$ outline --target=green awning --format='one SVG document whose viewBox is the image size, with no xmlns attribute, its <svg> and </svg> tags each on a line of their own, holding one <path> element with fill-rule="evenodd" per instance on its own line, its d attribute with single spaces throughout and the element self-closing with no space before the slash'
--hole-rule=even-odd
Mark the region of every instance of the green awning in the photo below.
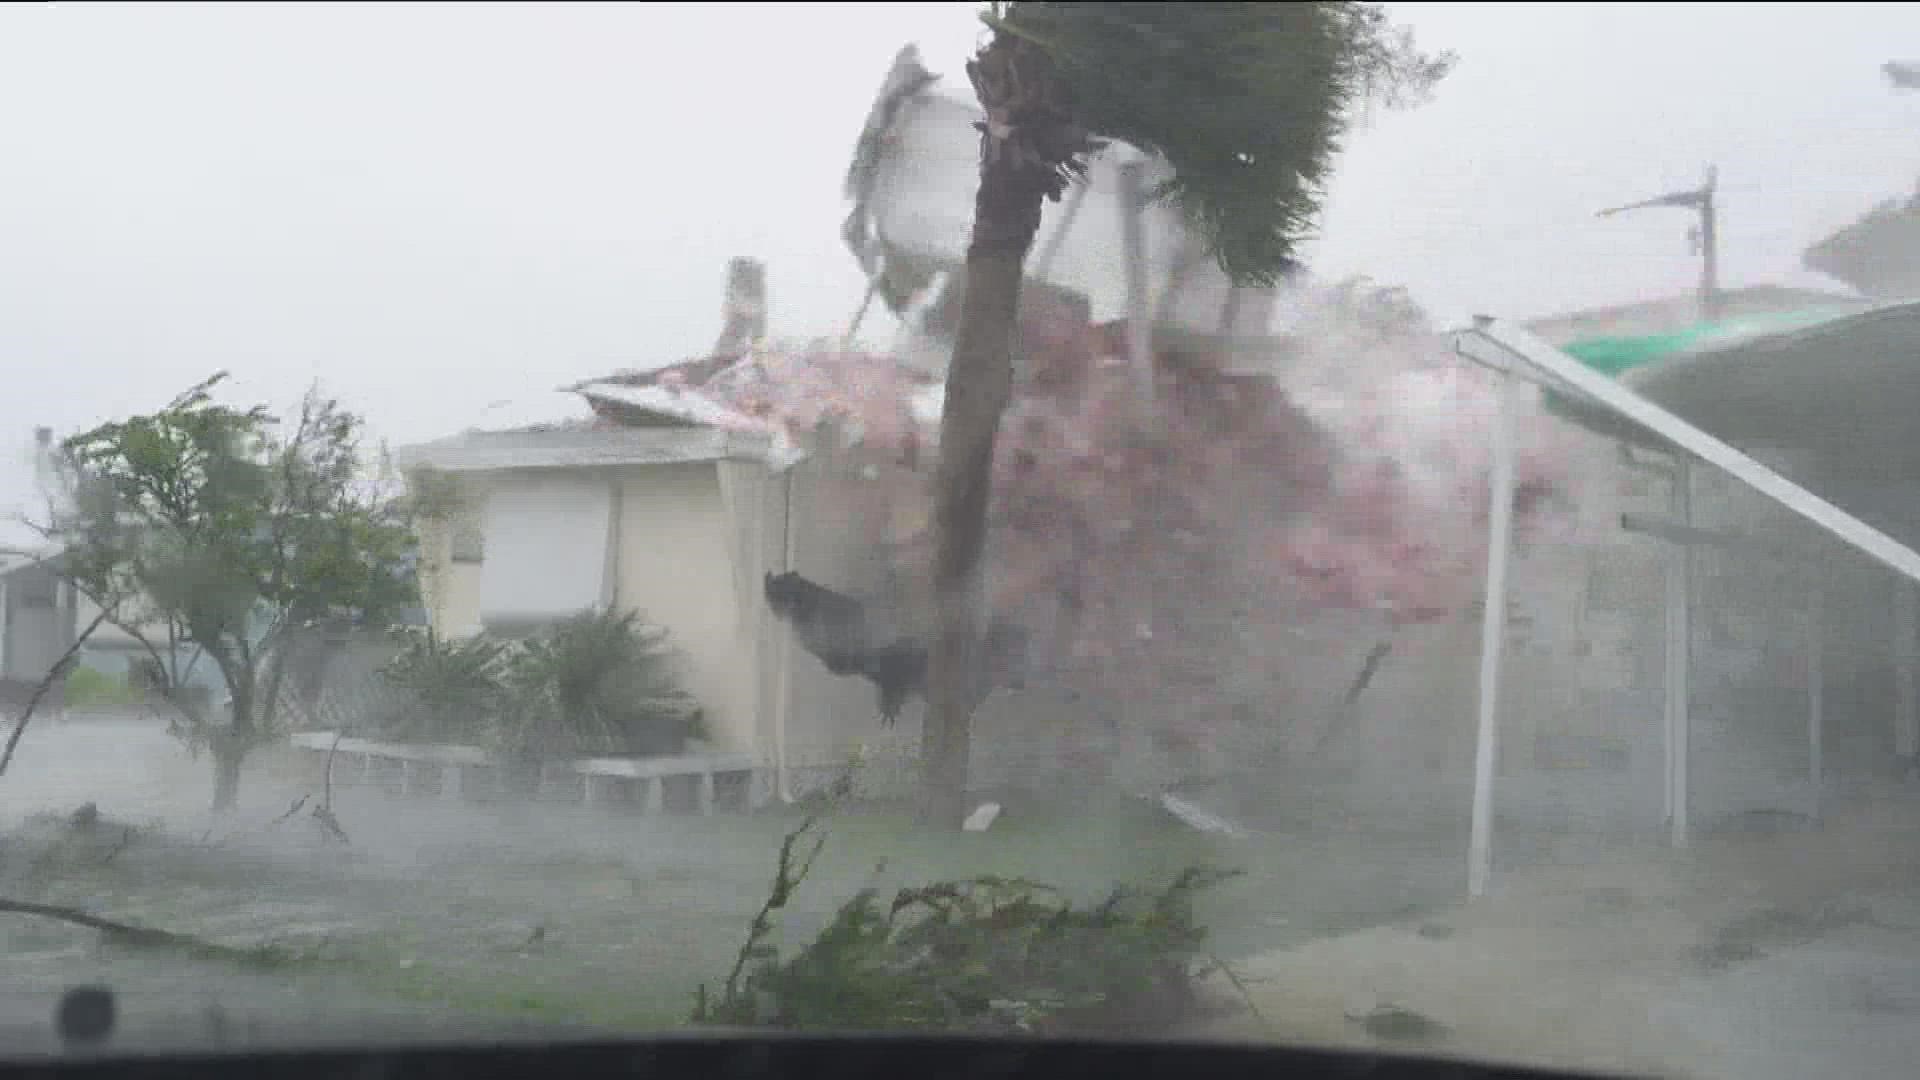
<svg viewBox="0 0 1920 1080">
<path fill-rule="evenodd" d="M 1597 371 L 1617 378 L 1629 370 L 1677 355 L 1731 347 L 1767 335 L 1799 329 L 1859 313 L 1860 305 L 1842 305 L 1788 312 L 1749 315 L 1721 321 L 1700 323 L 1677 330 L 1652 335 L 1595 337 L 1563 345 L 1562 350 Z"/>
<path fill-rule="evenodd" d="M 1681 358 L 1735 349 L 1778 335 L 1783 335 L 1860 315 L 1863 309 L 1860 304 L 1837 304 L 1784 312 L 1751 314 L 1723 320 L 1704 322 L 1657 334 L 1587 338 L 1560 346 L 1561 350 L 1591 368 L 1616 379 L 1647 374 L 1664 363 Z M 1597 413 L 1592 405 L 1550 389 L 1543 397 L 1548 411 L 1607 435 L 1625 436 L 1624 422 L 1609 414 Z"/>
</svg>

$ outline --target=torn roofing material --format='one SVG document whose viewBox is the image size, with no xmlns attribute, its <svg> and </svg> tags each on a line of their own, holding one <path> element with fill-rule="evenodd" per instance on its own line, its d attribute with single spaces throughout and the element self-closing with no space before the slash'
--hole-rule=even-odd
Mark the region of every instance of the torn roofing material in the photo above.
<svg viewBox="0 0 1920 1080">
<path fill-rule="evenodd" d="M 477 472 L 764 459 L 770 455 L 772 441 L 767 435 L 709 428 L 649 428 L 585 425 L 492 431 L 473 431 L 397 450 L 395 458 L 402 469 L 453 472 Z"/>
</svg>

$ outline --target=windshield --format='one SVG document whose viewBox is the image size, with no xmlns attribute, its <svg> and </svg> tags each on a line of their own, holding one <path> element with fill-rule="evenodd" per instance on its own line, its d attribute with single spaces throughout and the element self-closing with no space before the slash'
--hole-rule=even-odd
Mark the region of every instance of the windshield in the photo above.
<svg viewBox="0 0 1920 1080">
<path fill-rule="evenodd" d="M 1683 1076 L 1896 1076 L 1920 1049 L 1918 604 L 1920 231 L 1913 209 L 1920 16 L 1902 5 L 1121 4 L 5 4 L 0 18 L 0 826 L 0 1055 L 752 1028 L 1273 1040 Z"/>
</svg>

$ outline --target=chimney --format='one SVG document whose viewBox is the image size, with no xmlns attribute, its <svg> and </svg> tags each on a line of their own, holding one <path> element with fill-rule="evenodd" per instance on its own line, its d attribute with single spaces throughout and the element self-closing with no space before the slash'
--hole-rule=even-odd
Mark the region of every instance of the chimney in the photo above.
<svg viewBox="0 0 1920 1080">
<path fill-rule="evenodd" d="M 43 496 L 51 497 L 58 488 L 54 455 L 53 428 L 45 426 L 37 426 L 34 430 L 34 445 L 33 463 L 35 480 Z"/>
<path fill-rule="evenodd" d="M 715 356 L 738 356 L 765 337 L 767 329 L 766 271 L 764 264 L 754 259 L 737 256 L 728 262 L 726 290 L 722 313 L 723 329 L 713 352 Z"/>
</svg>

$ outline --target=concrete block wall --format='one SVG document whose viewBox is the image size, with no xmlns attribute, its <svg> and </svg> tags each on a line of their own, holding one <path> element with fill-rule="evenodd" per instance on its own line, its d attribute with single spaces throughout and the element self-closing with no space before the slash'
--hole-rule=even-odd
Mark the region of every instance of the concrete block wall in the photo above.
<svg viewBox="0 0 1920 1080">
<path fill-rule="evenodd" d="M 1891 573 L 1729 477 L 1695 466 L 1694 525 L 1805 547 L 1814 557 L 1795 567 L 1743 552 L 1695 548 L 1691 629 L 1692 817 L 1699 826 L 1750 809 L 1808 810 L 1808 600 L 1817 584 L 1823 594 L 1824 793 L 1830 799 L 1892 769 Z M 1589 526 L 1576 544 L 1535 546 L 1515 554 L 1500 713 L 1497 811 L 1504 820 L 1551 829 L 1641 835 L 1660 832 L 1664 822 L 1665 542 L 1618 529 L 1621 513 L 1668 516 L 1667 481 L 1623 466 L 1612 443 L 1590 440 L 1580 508 Z M 1466 815 L 1470 797 L 1479 645 L 1477 617 L 1408 635 L 1349 721 L 1354 730 L 1341 763 L 1353 799 L 1418 813 Z M 1808 481 L 1805 462 L 1765 453 L 1774 466 Z"/>
<path fill-rule="evenodd" d="M 1370 689 L 1343 715 L 1333 707 L 1379 633 L 1377 625 L 1305 626 L 1295 652 L 1271 658 L 1282 694 L 1273 716 L 1258 719 L 1212 763 L 1183 759 L 1040 695 L 1008 695 L 987 705 L 975 725 L 975 786 L 1046 789 L 1093 778 L 1145 789 L 1212 768 L 1240 776 L 1237 801 L 1250 814 L 1288 803 L 1296 814 L 1412 824 L 1468 817 L 1478 695 L 1479 619 L 1471 611 L 1447 623 L 1401 631 Z M 1504 822 L 1550 831 L 1650 837 L 1664 831 L 1665 542 L 1619 529 L 1620 514 L 1668 515 L 1667 481 L 1625 466 L 1612 442 L 1591 438 L 1581 452 L 1580 512 L 1586 525 L 1576 542 L 1529 544 L 1515 553 L 1502 693 L 1497 811 Z M 1831 797 L 1892 768 L 1891 574 L 1773 503 L 1705 466 L 1695 466 L 1694 525 L 1806 546 L 1816 558 L 1795 568 L 1746 553 L 1695 548 L 1691 655 L 1692 817 L 1700 828 L 1745 809 L 1808 809 L 1807 601 L 1816 582 L 1825 594 L 1825 791 Z M 865 732 L 857 788 L 870 795 L 910 796 L 917 782 L 919 706 L 913 706 L 895 730 Z M 845 773 L 846 751 L 840 749 L 816 762 L 821 785 Z M 1085 761 L 1118 750 L 1118 768 L 1090 778 Z M 1792 476 L 1806 463 L 1765 454 Z"/>
<path fill-rule="evenodd" d="M 1891 573 L 1725 474 L 1696 465 L 1693 494 L 1695 526 L 1805 548 L 1813 557 L 1794 566 L 1744 551 L 1694 548 L 1690 676 L 1692 817 L 1699 826 L 1752 809 L 1806 811 L 1814 807 L 1809 779 L 1809 607 L 1816 588 L 1823 596 L 1825 618 L 1819 644 L 1824 698 L 1824 793 L 1829 799 L 1892 767 Z M 1500 802 L 1503 813 L 1544 823 L 1635 832 L 1659 828 L 1663 808 L 1665 663 L 1664 567 L 1669 548 L 1661 541 L 1616 530 L 1597 534 L 1571 558 L 1587 567 L 1576 599 L 1560 609 L 1574 630 L 1573 640 L 1549 645 L 1537 672 L 1560 692 L 1527 687 L 1529 665 L 1509 650 L 1508 725 L 1532 745 L 1533 761 L 1516 761 L 1514 739 L 1505 746 Z M 1665 481 L 1616 468 L 1616 482 L 1589 493 L 1590 508 L 1616 522 L 1622 511 L 1665 517 Z M 1808 480 L 1807 463 L 1780 453 L 1758 455 L 1789 475 Z M 1566 572 L 1551 558 L 1524 563 L 1516 578 Z"/>
</svg>

